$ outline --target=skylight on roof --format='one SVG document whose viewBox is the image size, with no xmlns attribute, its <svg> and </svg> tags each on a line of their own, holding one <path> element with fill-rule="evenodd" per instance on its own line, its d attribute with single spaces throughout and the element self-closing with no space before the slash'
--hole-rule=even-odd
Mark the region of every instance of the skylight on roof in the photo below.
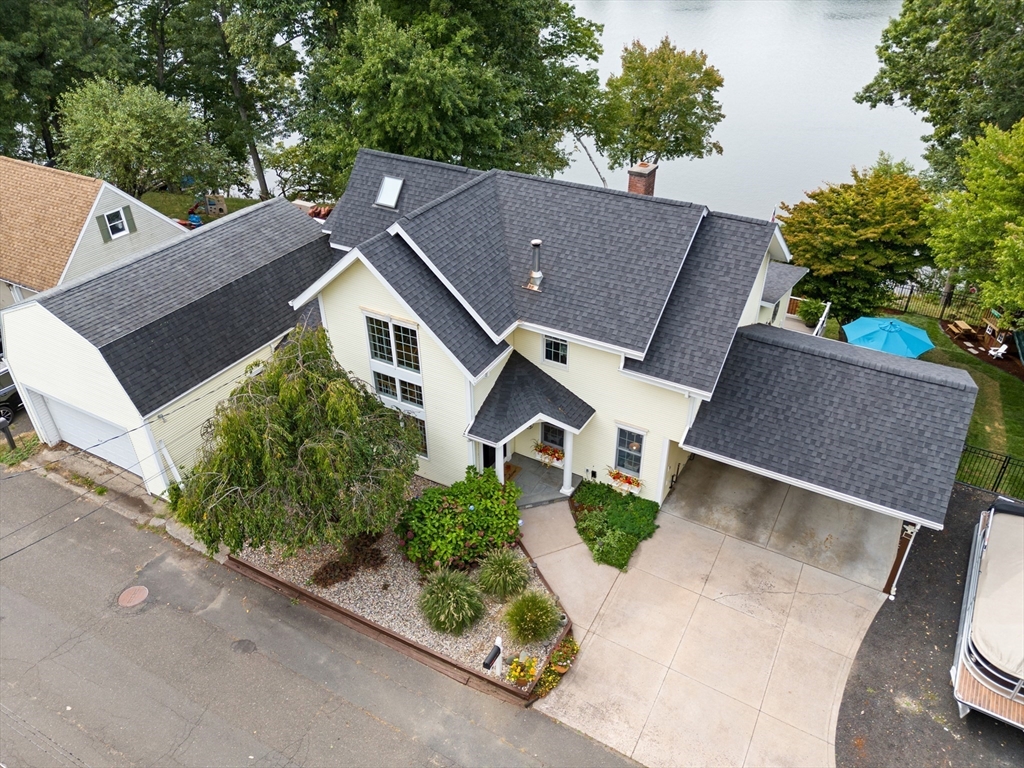
<svg viewBox="0 0 1024 768">
<path fill-rule="evenodd" d="M 375 202 L 376 205 L 392 208 L 396 208 L 398 198 L 405 180 L 388 176 L 384 176 Z"/>
</svg>

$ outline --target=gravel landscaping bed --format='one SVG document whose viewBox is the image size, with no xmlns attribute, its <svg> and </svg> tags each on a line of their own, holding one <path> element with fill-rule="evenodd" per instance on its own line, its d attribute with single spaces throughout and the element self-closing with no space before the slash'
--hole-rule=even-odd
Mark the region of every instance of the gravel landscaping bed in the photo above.
<svg viewBox="0 0 1024 768">
<path fill-rule="evenodd" d="M 327 546 L 304 550 L 288 558 L 282 557 L 280 548 L 242 549 L 238 558 L 261 568 L 284 580 L 308 590 L 320 597 L 343 607 L 379 625 L 396 632 L 462 664 L 479 670 L 497 635 L 504 639 L 505 658 L 510 659 L 525 651 L 528 656 L 538 657 L 542 664 L 554 646 L 557 635 L 545 642 L 521 646 L 511 641 L 507 627 L 501 620 L 506 604 L 484 595 L 485 616 L 460 637 L 437 632 L 428 625 L 419 608 L 422 581 L 419 569 L 405 558 L 398 548 L 398 538 L 389 531 L 376 544 L 387 560 L 379 569 L 361 569 L 349 580 L 324 588 L 312 584 L 309 580 L 314 571 L 324 563 L 337 557 L 337 550 Z M 530 579 L 527 589 L 550 593 L 540 579 L 535 568 L 530 568 Z"/>
</svg>

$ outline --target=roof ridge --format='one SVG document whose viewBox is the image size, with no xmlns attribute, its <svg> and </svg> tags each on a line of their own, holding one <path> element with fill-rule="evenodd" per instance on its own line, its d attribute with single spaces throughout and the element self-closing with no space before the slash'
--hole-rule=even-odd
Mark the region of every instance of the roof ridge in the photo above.
<svg viewBox="0 0 1024 768">
<path fill-rule="evenodd" d="M 55 167 L 48 166 L 41 164 L 10 157 L 0 156 L 0 161 L 9 161 L 27 166 L 31 166 L 34 170 L 49 172 L 70 176 L 97 185 L 97 189 L 102 187 L 104 180 L 96 177 L 80 174 Z"/>
<path fill-rule="evenodd" d="M 442 167 L 453 170 L 476 174 L 484 173 L 484 171 L 448 162 L 433 160 L 383 151 L 365 147 L 358 150 L 357 155 L 360 153 L 372 154 L 378 156 L 399 159 L 405 161 L 410 161 L 435 167 Z"/>
<path fill-rule="evenodd" d="M 494 169 L 481 173 L 463 184 L 399 218 L 398 221 L 406 220 L 410 220 L 446 202 L 466 190 L 481 183 L 486 179 L 495 178 L 499 172 Z"/>
<path fill-rule="evenodd" d="M 967 378 L 967 382 L 958 374 L 961 370 L 923 361 L 900 357 L 835 340 L 762 324 L 742 326 L 737 333 L 753 341 L 809 354 L 905 378 L 962 390 L 968 389 L 968 381 L 973 386 L 973 380 L 966 372 L 962 372 Z M 852 355 L 860 355 L 861 359 L 855 359 Z"/>
<path fill-rule="evenodd" d="M 724 212 L 718 211 L 709 211 L 709 215 L 712 216 L 756 224 L 763 226 L 778 226 L 777 222 Z"/>
<path fill-rule="evenodd" d="M 513 171 L 496 169 L 492 169 L 499 175 L 520 178 L 530 181 L 551 184 L 580 189 L 632 199 L 643 199 L 658 203 L 687 208 L 702 208 L 711 211 L 703 204 L 657 196 L 642 195 L 626 191 L 607 188 L 594 185 Z"/>
</svg>

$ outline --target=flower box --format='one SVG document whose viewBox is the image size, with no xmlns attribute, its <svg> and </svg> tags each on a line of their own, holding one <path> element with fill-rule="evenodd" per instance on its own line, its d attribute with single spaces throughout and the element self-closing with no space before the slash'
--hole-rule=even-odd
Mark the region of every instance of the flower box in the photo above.
<svg viewBox="0 0 1024 768">
<path fill-rule="evenodd" d="M 535 458 L 546 466 L 561 468 L 564 466 L 564 450 L 544 443 L 536 440 L 533 445 L 533 451 Z"/>
<path fill-rule="evenodd" d="M 564 460 L 553 459 L 548 455 L 535 451 L 534 450 L 533 455 L 535 459 L 543 463 L 547 466 L 557 468 L 564 468 Z"/>
<path fill-rule="evenodd" d="M 635 494 L 639 492 L 643 484 L 639 478 L 628 474 L 616 469 L 609 467 L 608 472 L 613 487 L 622 492 L 634 493 Z"/>
</svg>

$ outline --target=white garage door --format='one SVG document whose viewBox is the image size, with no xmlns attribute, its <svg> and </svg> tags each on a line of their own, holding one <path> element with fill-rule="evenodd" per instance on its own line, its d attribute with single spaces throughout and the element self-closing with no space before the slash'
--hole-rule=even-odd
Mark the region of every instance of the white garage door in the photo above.
<svg viewBox="0 0 1024 768">
<path fill-rule="evenodd" d="M 135 474 L 142 476 L 135 450 L 130 438 L 123 429 L 83 411 L 45 397 L 46 405 L 64 441 L 72 445 L 87 451 Z"/>
</svg>

